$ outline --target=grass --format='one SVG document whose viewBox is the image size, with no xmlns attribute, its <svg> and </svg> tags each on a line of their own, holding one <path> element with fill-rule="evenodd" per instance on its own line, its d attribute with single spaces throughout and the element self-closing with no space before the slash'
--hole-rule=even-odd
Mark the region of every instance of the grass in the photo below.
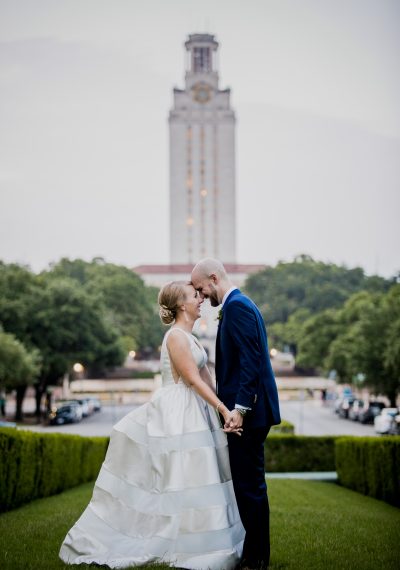
<svg viewBox="0 0 400 570">
<path fill-rule="evenodd" d="M 293 480 L 275 480 L 268 483 L 271 512 L 271 569 L 344 570 L 390 570 L 399 568 L 400 520 L 400 510 L 385 503 L 362 495 L 333 483 Z"/>
<path fill-rule="evenodd" d="M 271 509 L 271 570 L 384 570 L 399 568 L 400 520 L 400 510 L 383 503 L 330 483 L 294 480 L 271 480 L 268 484 Z M 90 499 L 93 484 L 89 483 L 52 497 L 35 501 L 25 506 L 0 516 L 0 569 L 5 570 L 54 570 L 64 568 L 77 568 L 81 570 L 87 566 L 67 566 L 58 559 L 58 551 L 64 536 L 83 510 Z M 147 565 L 146 570 L 166 568 L 160 565 Z"/>
</svg>

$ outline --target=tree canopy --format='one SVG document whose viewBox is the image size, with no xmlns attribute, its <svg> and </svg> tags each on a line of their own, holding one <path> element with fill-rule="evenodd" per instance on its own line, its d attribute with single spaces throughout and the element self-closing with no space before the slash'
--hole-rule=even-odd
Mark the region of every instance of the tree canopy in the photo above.
<svg viewBox="0 0 400 570">
<path fill-rule="evenodd" d="M 361 268 L 349 269 L 345 267 L 313 260 L 310 256 L 301 255 L 292 262 L 280 262 L 274 267 L 267 267 L 259 272 L 249 276 L 245 284 L 245 290 L 258 305 L 266 323 L 271 324 L 277 322 L 285 323 L 293 313 L 300 309 L 307 309 L 312 313 L 316 313 L 326 309 L 340 307 L 349 296 L 360 290 L 375 291 L 384 291 L 388 289 L 392 282 L 378 276 L 367 277 Z"/>
<path fill-rule="evenodd" d="M 28 351 L 24 345 L 16 339 L 14 335 L 7 333 L 0 329 L 0 387 L 10 390 L 15 388 L 20 385 L 24 386 L 33 382 L 39 375 L 41 367 L 40 356 L 39 352 L 35 350 Z"/>
<path fill-rule="evenodd" d="M 103 304 L 109 320 L 118 332 L 125 340 L 129 339 L 132 349 L 138 350 L 146 348 L 156 350 L 160 344 L 164 333 L 158 316 L 157 295 L 158 289 L 146 286 L 140 277 L 127 267 L 104 262 L 100 257 L 90 262 L 79 260 L 63 259 L 51 267 L 51 271 L 45 273 L 48 278 L 68 277 L 79 282 L 90 295 L 95 297 Z"/>
<path fill-rule="evenodd" d="M 377 276 L 367 277 L 360 268 L 351 269 L 317 262 L 306 256 L 301 256 L 290 263 L 280 263 L 275 267 L 271 267 L 249 277 L 245 289 L 259 305 L 269 329 L 269 334 L 273 345 L 284 350 L 289 349 L 296 357 L 296 365 L 298 369 L 314 370 L 325 375 L 334 370 L 339 381 L 368 385 L 373 392 L 387 395 L 393 403 L 400 390 L 400 287 L 395 278 L 388 280 Z"/>
<path fill-rule="evenodd" d="M 40 360 L 40 369 L 36 370 L 35 383 L 37 402 L 37 413 L 40 414 L 40 399 L 47 386 L 58 382 L 72 367 L 75 362 L 83 364 L 90 375 L 99 374 L 106 368 L 121 364 L 126 354 L 126 348 L 154 350 L 159 346 L 163 333 L 157 313 L 156 290 L 145 286 L 140 277 L 127 268 L 105 263 L 99 259 L 89 262 L 64 259 L 37 276 L 27 268 L 12 264 L 0 263 L 0 324 L 6 332 L 15 336 L 15 354 L 20 350 L 20 361 L 28 363 L 30 355 L 36 355 Z M 32 380 L 26 366 L 25 388 Z M 7 346 L 13 346 L 10 340 Z M 23 385 L 22 375 L 20 381 Z"/>
</svg>

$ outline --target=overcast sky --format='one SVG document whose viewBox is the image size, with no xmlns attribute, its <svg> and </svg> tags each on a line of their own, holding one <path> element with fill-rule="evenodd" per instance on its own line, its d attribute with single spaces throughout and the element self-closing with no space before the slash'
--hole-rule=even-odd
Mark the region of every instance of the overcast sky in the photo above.
<svg viewBox="0 0 400 570">
<path fill-rule="evenodd" d="M 400 269 L 400 0 L 389 0 L 111 0 L 0 0 L 0 259 L 28 264 L 37 271 L 63 256 L 91 259 L 94 255 L 131 266 L 144 263 L 168 263 L 168 113 L 172 104 L 172 87 L 184 85 L 184 41 L 190 32 L 214 33 L 220 43 L 220 88 L 232 88 L 232 103 L 237 115 L 237 226 L 239 262 L 274 264 L 303 252 L 322 260 L 361 266 L 368 272 L 390 276 Z"/>
</svg>

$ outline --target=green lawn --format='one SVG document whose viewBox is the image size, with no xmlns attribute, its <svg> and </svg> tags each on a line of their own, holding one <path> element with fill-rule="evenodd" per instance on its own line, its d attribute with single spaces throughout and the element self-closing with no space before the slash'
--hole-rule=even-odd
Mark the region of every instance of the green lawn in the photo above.
<svg viewBox="0 0 400 570">
<path fill-rule="evenodd" d="M 327 570 L 331 569 L 368 570 L 388 570 L 400 568 L 400 510 L 381 502 L 358 494 L 331 483 L 294 480 L 273 480 L 268 483 L 271 508 L 271 539 L 272 543 L 271 570 Z M 84 568 L 80 566 L 67 566 L 58 559 L 58 552 L 61 541 L 90 499 L 92 484 L 86 484 L 56 496 L 36 501 L 28 505 L 0 516 L 0 570 L 55 570 L 59 568 Z M 146 566 L 147 570 L 156 566 Z"/>
</svg>

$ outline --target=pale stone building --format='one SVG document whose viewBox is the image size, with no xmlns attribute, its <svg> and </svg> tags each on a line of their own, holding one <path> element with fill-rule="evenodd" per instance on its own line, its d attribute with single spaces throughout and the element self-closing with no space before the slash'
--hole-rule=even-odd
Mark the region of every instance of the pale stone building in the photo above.
<svg viewBox="0 0 400 570">
<path fill-rule="evenodd" d="M 204 257 L 215 257 L 229 263 L 236 262 L 235 169 L 235 115 L 230 106 L 230 89 L 220 90 L 217 64 L 218 44 L 213 35 L 205 34 L 191 34 L 185 44 L 187 59 L 184 89 L 173 89 L 174 102 L 169 117 L 170 145 L 170 259 L 173 264 L 193 263 Z"/>
</svg>

